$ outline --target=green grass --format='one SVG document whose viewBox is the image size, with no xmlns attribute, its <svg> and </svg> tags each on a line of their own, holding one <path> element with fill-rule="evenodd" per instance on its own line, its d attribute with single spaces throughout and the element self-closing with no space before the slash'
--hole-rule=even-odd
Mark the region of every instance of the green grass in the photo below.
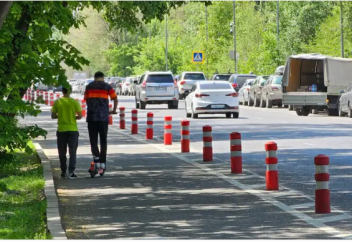
<svg viewBox="0 0 352 242">
<path fill-rule="evenodd" d="M 46 224 L 46 201 L 43 190 L 44 188 L 44 181 L 42 173 L 42 167 L 39 159 L 36 153 L 31 155 L 26 154 L 20 151 L 17 151 L 5 156 L 0 157 L 0 239 L 49 239 L 52 237 L 47 233 Z M 34 146 L 30 144 L 33 150 Z"/>
</svg>

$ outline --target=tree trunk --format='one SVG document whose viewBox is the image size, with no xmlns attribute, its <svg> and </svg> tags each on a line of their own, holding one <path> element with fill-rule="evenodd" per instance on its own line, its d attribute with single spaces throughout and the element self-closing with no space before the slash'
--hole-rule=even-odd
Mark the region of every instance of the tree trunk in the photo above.
<svg viewBox="0 0 352 242">
<path fill-rule="evenodd" d="M 0 1 L 0 30 L 1 28 L 3 23 L 6 18 L 12 4 L 12 1 Z"/>
</svg>

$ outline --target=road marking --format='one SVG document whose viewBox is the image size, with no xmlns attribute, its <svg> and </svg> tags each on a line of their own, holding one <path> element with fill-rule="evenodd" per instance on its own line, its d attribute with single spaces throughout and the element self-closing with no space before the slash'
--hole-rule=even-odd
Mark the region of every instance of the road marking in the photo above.
<svg viewBox="0 0 352 242">
<path fill-rule="evenodd" d="M 146 194 L 144 195 L 148 198 L 155 198 L 156 196 L 152 194 Z"/>
<path fill-rule="evenodd" d="M 243 191 L 256 196 L 268 202 L 284 211 L 313 226 L 320 230 L 339 238 L 348 239 L 352 239 L 352 232 L 344 233 L 332 227 L 326 225 L 322 222 L 307 215 L 271 197 L 264 193 L 257 190 L 254 190 L 247 185 L 246 185 L 234 180 L 234 179 L 223 174 L 213 170 L 201 164 L 194 162 L 186 157 L 183 156 L 176 153 L 172 153 L 167 149 L 159 144 L 154 144 L 141 139 L 137 136 L 134 136 L 116 129 L 112 129 L 121 134 L 123 134 L 135 139 L 136 140 L 143 143 L 148 144 L 163 152 L 167 153 L 196 167 L 208 173 L 226 181 L 231 184 L 243 190 Z M 140 135 L 145 135 L 144 133 L 140 132 Z"/>
<path fill-rule="evenodd" d="M 127 173 L 124 173 L 124 176 L 129 177 L 131 177 L 131 174 Z"/>
<path fill-rule="evenodd" d="M 138 188 L 142 188 L 144 186 L 142 184 L 138 183 L 133 183 L 134 186 Z"/>
<path fill-rule="evenodd" d="M 170 211 L 171 209 L 170 208 L 166 206 L 163 206 L 158 208 L 161 210 L 164 211 Z"/>
<path fill-rule="evenodd" d="M 323 223 L 326 223 L 338 221 L 349 219 L 351 219 L 352 217 L 352 216 L 346 215 L 347 214 L 344 214 L 340 215 L 332 216 L 316 219 Z"/>
<path fill-rule="evenodd" d="M 266 186 L 266 184 L 256 184 L 254 185 L 247 185 L 251 188 L 254 189 L 265 188 Z"/>
<path fill-rule="evenodd" d="M 290 207 L 296 209 L 300 209 L 307 208 L 315 206 L 315 203 L 314 202 L 310 202 L 308 203 L 299 204 L 295 205 L 291 205 Z"/>
</svg>

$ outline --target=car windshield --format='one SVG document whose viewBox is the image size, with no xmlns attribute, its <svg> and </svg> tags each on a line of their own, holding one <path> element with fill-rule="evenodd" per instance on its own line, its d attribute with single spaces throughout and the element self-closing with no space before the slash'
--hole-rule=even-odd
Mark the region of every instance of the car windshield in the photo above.
<svg viewBox="0 0 352 242">
<path fill-rule="evenodd" d="M 228 83 L 217 83 L 211 82 L 213 83 L 204 83 L 200 84 L 200 89 L 203 90 L 226 90 L 228 89 L 233 90 L 232 86 Z"/>
<path fill-rule="evenodd" d="M 282 82 L 282 76 L 277 76 L 279 77 L 274 77 L 272 83 L 273 84 L 281 84 Z"/>
<path fill-rule="evenodd" d="M 235 80 L 235 84 L 236 83 L 239 85 L 243 85 L 246 81 L 247 80 L 251 78 L 253 78 L 253 76 L 237 76 Z"/>
<path fill-rule="evenodd" d="M 174 81 L 172 75 L 168 74 L 159 74 L 155 75 L 149 75 L 147 79 L 147 83 L 174 83 Z"/>
<path fill-rule="evenodd" d="M 231 75 L 216 75 L 214 79 L 215 80 L 223 80 L 228 81 Z"/>
<path fill-rule="evenodd" d="M 269 76 L 263 76 L 262 78 L 261 76 L 260 83 L 262 86 L 269 78 Z"/>
<path fill-rule="evenodd" d="M 184 79 L 189 80 L 205 80 L 205 78 L 204 74 L 200 73 L 187 73 L 189 74 L 185 74 Z"/>
</svg>

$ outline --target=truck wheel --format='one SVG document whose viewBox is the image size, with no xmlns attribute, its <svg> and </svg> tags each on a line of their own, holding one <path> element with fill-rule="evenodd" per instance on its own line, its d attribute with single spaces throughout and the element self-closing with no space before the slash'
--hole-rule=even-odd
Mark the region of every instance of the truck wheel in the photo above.
<svg viewBox="0 0 352 242">
<path fill-rule="evenodd" d="M 294 106 L 292 105 L 288 105 L 288 107 L 289 111 L 293 111 L 294 110 Z"/>
<path fill-rule="evenodd" d="M 302 113 L 300 108 L 296 108 L 296 110 L 295 110 L 297 115 L 300 116 L 302 116 Z"/>
<path fill-rule="evenodd" d="M 303 116 L 308 116 L 310 113 L 310 108 L 306 107 L 303 107 L 301 110 L 302 117 Z"/>
</svg>

